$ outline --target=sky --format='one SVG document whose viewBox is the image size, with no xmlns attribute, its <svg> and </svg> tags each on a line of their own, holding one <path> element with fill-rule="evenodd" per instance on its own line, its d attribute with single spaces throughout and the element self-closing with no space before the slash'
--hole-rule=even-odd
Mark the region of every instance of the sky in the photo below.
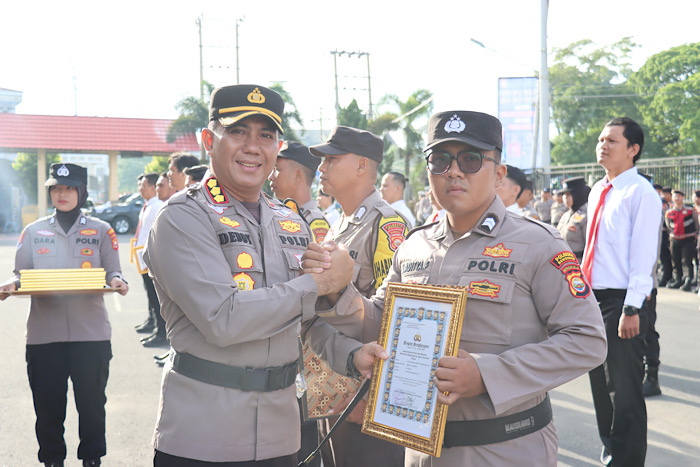
<svg viewBox="0 0 700 467">
<path fill-rule="evenodd" d="M 201 17 L 203 69 L 204 79 L 217 86 L 236 84 L 236 20 L 238 20 L 238 57 L 240 82 L 267 86 L 279 81 L 291 95 L 307 128 L 329 130 L 335 123 L 335 76 L 332 51 L 368 52 L 372 103 L 376 106 L 384 95 L 393 94 L 404 100 L 417 89 L 427 89 L 434 94 L 433 110 L 473 110 L 497 114 L 498 77 L 531 76 L 540 66 L 540 0 L 367 1 L 315 1 L 125 0 L 113 2 L 66 0 L 58 2 L 38 0 L 31 2 L 3 2 L 0 8 L 3 19 L 0 29 L 0 87 L 24 92 L 16 113 L 27 114 L 146 118 L 177 118 L 176 102 L 187 96 L 199 96 L 200 52 L 197 19 Z M 652 55 L 675 46 L 700 41 L 697 23 L 700 4 L 697 0 L 637 0 L 551 0 L 549 6 L 546 41 L 551 64 L 552 50 L 588 38 L 601 48 L 630 35 L 640 45 L 631 58 L 635 70 Z M 347 106 L 354 96 L 365 111 L 369 104 L 367 56 L 336 56 L 340 106 Z M 485 50 L 471 41 L 472 37 L 487 46 Z"/>
</svg>

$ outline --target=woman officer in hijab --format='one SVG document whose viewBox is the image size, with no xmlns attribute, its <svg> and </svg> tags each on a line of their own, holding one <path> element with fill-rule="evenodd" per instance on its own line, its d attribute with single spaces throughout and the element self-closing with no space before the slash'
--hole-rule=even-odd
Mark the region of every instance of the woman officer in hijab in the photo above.
<svg viewBox="0 0 700 467">
<path fill-rule="evenodd" d="M 586 240 L 587 216 L 587 205 L 588 195 L 591 190 L 585 183 L 584 177 L 575 177 L 563 181 L 563 189 L 559 191 L 563 196 L 564 203 L 568 209 L 562 216 L 557 224 L 557 228 L 576 256 L 579 262 L 581 262 Z"/>
<path fill-rule="evenodd" d="M 79 435 L 78 458 L 83 460 L 83 466 L 97 466 L 106 452 L 105 425 L 105 392 L 111 356 L 111 328 L 102 293 L 90 294 L 32 295 L 26 335 L 26 357 L 29 380 L 36 414 L 36 433 L 39 444 L 38 459 L 47 466 L 63 466 L 66 455 L 63 426 L 66 410 L 67 380 L 71 378 L 79 420 Z M 79 165 L 58 163 L 51 166 L 49 178 L 46 183 L 56 213 L 29 224 L 20 235 L 16 254 L 14 276 L 0 287 L 0 299 L 6 299 L 8 292 L 20 287 L 22 269 L 40 269 L 105 268 L 105 283 L 125 296 L 129 287 L 121 274 L 117 237 L 110 225 L 100 220 L 85 216 L 80 209 L 87 199 L 87 170 Z"/>
</svg>

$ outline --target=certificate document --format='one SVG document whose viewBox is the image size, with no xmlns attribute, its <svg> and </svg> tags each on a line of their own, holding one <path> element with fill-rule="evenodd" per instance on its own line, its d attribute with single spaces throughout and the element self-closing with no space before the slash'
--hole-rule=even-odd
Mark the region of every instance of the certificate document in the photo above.
<svg viewBox="0 0 700 467">
<path fill-rule="evenodd" d="M 456 355 L 460 336 L 466 292 L 463 288 L 424 286 L 404 284 L 388 284 L 383 319 L 378 343 L 383 345 L 389 354 L 389 360 L 375 362 L 368 406 L 363 425 L 364 432 L 434 455 L 439 456 L 444 430 L 447 407 L 437 402 L 437 390 L 434 385 L 434 378 L 440 357 L 444 355 Z"/>
</svg>

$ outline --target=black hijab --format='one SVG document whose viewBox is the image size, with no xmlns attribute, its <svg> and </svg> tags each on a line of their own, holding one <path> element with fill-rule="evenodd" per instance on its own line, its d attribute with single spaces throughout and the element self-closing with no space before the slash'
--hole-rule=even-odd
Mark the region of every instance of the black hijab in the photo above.
<svg viewBox="0 0 700 467">
<path fill-rule="evenodd" d="M 87 200 L 88 194 L 87 189 L 85 184 L 82 184 L 75 187 L 77 189 L 78 197 L 78 202 L 75 208 L 69 211 L 60 211 L 57 207 L 56 210 L 55 217 L 66 234 L 81 214 L 81 208 Z M 49 195 L 51 190 L 54 186 L 49 186 Z"/>
</svg>

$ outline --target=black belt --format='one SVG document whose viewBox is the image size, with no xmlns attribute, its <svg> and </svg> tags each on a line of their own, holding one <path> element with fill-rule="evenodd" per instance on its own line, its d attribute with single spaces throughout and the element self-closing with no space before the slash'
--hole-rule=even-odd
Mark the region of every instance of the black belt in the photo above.
<svg viewBox="0 0 700 467">
<path fill-rule="evenodd" d="M 548 394 L 541 403 L 534 407 L 518 413 L 491 419 L 481 420 L 447 422 L 443 442 L 443 446 L 447 448 L 458 446 L 474 446 L 498 443 L 518 438 L 535 432 L 547 426 L 552 421 L 552 408 Z"/>
<path fill-rule="evenodd" d="M 177 352 L 174 356 L 172 365 L 174 370 L 183 375 L 202 382 L 219 386 L 247 391 L 264 392 L 273 391 L 286 388 L 294 384 L 298 370 L 296 361 L 282 366 L 261 369 L 253 368 L 242 368 L 214 362 L 199 358 L 190 354 Z"/>
</svg>

